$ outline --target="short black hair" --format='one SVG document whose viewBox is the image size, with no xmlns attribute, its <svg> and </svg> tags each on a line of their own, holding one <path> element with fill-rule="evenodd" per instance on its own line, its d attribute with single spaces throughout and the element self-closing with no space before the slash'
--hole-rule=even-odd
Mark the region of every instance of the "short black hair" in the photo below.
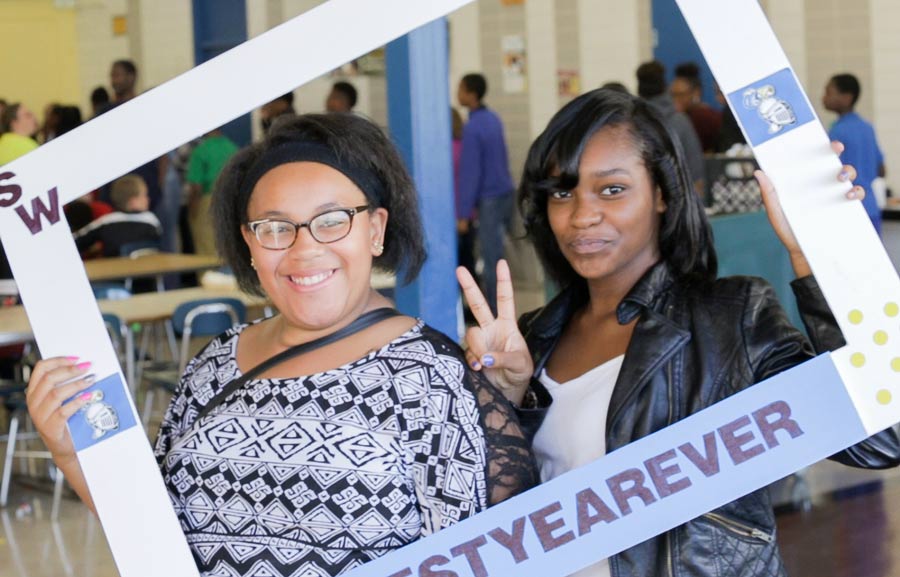
<svg viewBox="0 0 900 577">
<path fill-rule="evenodd" d="M 92 105 L 96 107 L 100 105 L 110 103 L 110 97 L 108 92 L 105 87 L 101 86 L 97 86 L 91 93 L 90 97 Z"/>
<path fill-rule="evenodd" d="M 78 127 L 82 124 L 82 115 L 79 107 L 72 105 L 63 105 L 55 107 L 54 111 L 57 115 L 58 122 L 56 126 L 56 136 L 60 136 Z"/>
<path fill-rule="evenodd" d="M 20 102 L 16 102 L 7 105 L 0 116 L 0 134 L 10 132 L 12 128 L 11 125 L 16 120 L 21 103 Z"/>
<path fill-rule="evenodd" d="M 660 216 L 659 247 L 662 259 L 667 262 L 675 276 L 686 283 L 714 281 L 717 270 L 717 259 L 713 245 L 712 230 L 699 197 L 694 190 L 681 146 L 660 115 L 653 106 L 640 98 L 605 89 L 597 89 L 578 97 L 557 112 L 529 150 L 518 196 L 518 204 L 523 217 L 527 236 L 534 245 L 546 271 L 561 288 L 582 280 L 563 255 L 549 224 L 547 209 L 548 195 L 555 190 L 570 190 L 577 186 L 581 156 L 590 138 L 605 127 L 623 127 L 627 129 L 655 185 L 660 188 L 667 210 Z"/>
<path fill-rule="evenodd" d="M 372 174 L 379 180 L 384 192 L 380 199 L 364 192 L 372 209 L 382 207 L 388 211 L 389 217 L 384 240 L 384 252 L 374 259 L 374 266 L 397 274 L 402 268 L 407 283 L 415 279 L 426 257 L 426 252 L 415 187 L 395 146 L 376 124 L 357 115 L 339 114 L 307 114 L 287 118 L 273 125 L 265 139 L 238 152 L 227 162 L 214 187 L 211 210 L 213 215 L 217 248 L 234 273 L 241 288 L 253 294 L 263 295 L 259 280 L 251 265 L 249 249 L 243 239 L 241 230 L 248 220 L 247 210 L 252 192 L 242 185 L 259 158 L 272 148 L 291 142 L 307 142 L 323 145 L 331 149 L 342 161 Z"/>
<path fill-rule="evenodd" d="M 461 81 L 465 87 L 467 91 L 475 94 L 479 102 L 484 98 L 487 93 L 488 87 L 487 80 L 483 75 L 476 73 L 469 73 L 462 77 Z"/>
<path fill-rule="evenodd" d="M 133 76 L 137 77 L 137 68 L 133 61 L 128 59 L 121 59 L 115 61 L 112 66 L 113 68 L 120 67 Z"/>
<path fill-rule="evenodd" d="M 855 105 L 861 93 L 861 86 L 856 76 L 849 73 L 843 73 L 832 76 L 829 83 L 833 84 L 838 91 L 843 94 L 850 94 L 852 97 L 851 107 Z"/>
<path fill-rule="evenodd" d="M 283 94 L 272 100 L 272 102 L 283 101 L 287 104 L 292 106 L 294 102 L 295 95 L 294 95 L 293 91 Z"/>
<path fill-rule="evenodd" d="M 638 84 L 638 95 L 644 98 L 650 98 L 664 93 L 666 88 L 665 75 L 665 67 L 661 62 L 654 60 L 641 64 L 638 68 L 636 73 Z"/>
<path fill-rule="evenodd" d="M 351 109 L 355 107 L 358 99 L 358 93 L 355 87 L 351 83 L 344 81 L 338 81 L 333 84 L 332 90 L 340 94 L 346 98 L 349 108 Z"/>
<path fill-rule="evenodd" d="M 702 87 L 699 66 L 694 62 L 684 62 L 675 67 L 674 73 L 675 77 L 685 79 L 694 89 L 701 89 Z"/>
<path fill-rule="evenodd" d="M 623 83 L 616 81 L 610 81 L 603 84 L 601 88 L 618 92 L 625 94 L 630 94 L 629 90 Z"/>
</svg>

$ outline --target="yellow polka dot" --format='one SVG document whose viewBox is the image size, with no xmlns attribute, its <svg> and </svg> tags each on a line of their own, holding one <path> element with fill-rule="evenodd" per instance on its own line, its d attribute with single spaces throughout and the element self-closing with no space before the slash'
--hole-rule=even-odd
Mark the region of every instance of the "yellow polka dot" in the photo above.
<svg viewBox="0 0 900 577">
<path fill-rule="evenodd" d="M 887 343 L 888 339 L 888 334 L 884 331 L 880 330 L 875 332 L 873 339 L 877 345 L 883 345 Z"/>
<path fill-rule="evenodd" d="M 882 405 L 886 405 L 890 403 L 892 399 L 892 394 L 887 389 L 882 389 L 877 392 L 876 397 L 877 401 Z"/>
<path fill-rule="evenodd" d="M 858 368 L 862 367 L 865 363 L 865 356 L 861 353 L 855 353 L 850 356 L 850 361 L 853 366 Z"/>
<path fill-rule="evenodd" d="M 894 302 L 890 302 L 885 305 L 884 310 L 885 314 L 890 317 L 896 317 L 900 312 L 900 306 Z"/>
<path fill-rule="evenodd" d="M 860 324 L 863 320 L 863 313 L 856 309 L 850 311 L 848 316 L 849 320 L 852 324 Z"/>
<path fill-rule="evenodd" d="M 896 357 L 892 359 L 891 364 L 891 368 L 896 372 L 900 372 L 900 357 Z"/>
</svg>

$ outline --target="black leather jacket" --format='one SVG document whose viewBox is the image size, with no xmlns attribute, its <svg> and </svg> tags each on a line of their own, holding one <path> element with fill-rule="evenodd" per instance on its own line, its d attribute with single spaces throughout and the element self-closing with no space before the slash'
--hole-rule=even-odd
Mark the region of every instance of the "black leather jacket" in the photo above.
<svg viewBox="0 0 900 577">
<path fill-rule="evenodd" d="M 812 358 L 815 354 L 807 339 L 788 320 L 771 286 L 762 279 L 739 277 L 724 278 L 702 288 L 687 289 L 674 280 L 666 264 L 660 263 L 651 268 L 618 306 L 617 314 L 620 324 L 638 319 L 610 401 L 606 426 L 606 449 L 608 453 L 661 429 L 751 385 Z M 612 577 L 690 576 L 741 577 L 783 576 L 785 572 L 775 540 L 775 519 L 768 491 L 764 488 L 610 558 Z M 567 321 L 587 300 L 586 287 L 568 289 L 543 308 L 523 316 L 518 322 L 534 359 L 536 376 L 544 367 Z M 843 338 L 814 278 L 808 277 L 792 283 L 803 320 L 817 351 L 833 350 L 844 345 Z M 885 468 L 900 465 L 900 438 L 891 428 L 830 458 L 848 465 L 867 468 Z M 527 434 L 534 436 L 552 399 L 542 385 L 534 378 L 531 383 L 537 398 L 537 408 L 520 410 L 520 419 Z"/>
</svg>

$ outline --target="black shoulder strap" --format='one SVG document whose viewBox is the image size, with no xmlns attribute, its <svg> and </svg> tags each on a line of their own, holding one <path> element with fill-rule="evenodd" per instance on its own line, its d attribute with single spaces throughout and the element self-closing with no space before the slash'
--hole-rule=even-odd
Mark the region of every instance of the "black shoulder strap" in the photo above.
<svg viewBox="0 0 900 577">
<path fill-rule="evenodd" d="M 275 366 L 292 358 L 312 351 L 350 336 L 384 320 L 401 315 L 396 309 L 385 307 L 370 311 L 361 315 L 350 324 L 332 333 L 311 341 L 294 346 L 273 356 L 255 367 L 239 378 L 231 382 L 202 408 L 196 420 L 198 421 L 204 417 L 247 383 L 258 375 Z"/>
</svg>

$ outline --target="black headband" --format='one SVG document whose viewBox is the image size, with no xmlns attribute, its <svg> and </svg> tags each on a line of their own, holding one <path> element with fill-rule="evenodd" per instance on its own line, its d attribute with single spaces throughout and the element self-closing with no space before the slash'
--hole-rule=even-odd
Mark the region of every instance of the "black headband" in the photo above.
<svg viewBox="0 0 900 577">
<path fill-rule="evenodd" d="M 295 162 L 315 162 L 329 166 L 342 173 L 361 189 L 365 196 L 377 206 L 383 206 L 384 194 L 384 188 L 378 177 L 370 171 L 353 165 L 340 157 L 329 147 L 323 144 L 305 141 L 306 142 L 289 142 L 277 145 L 265 151 L 254 163 L 244 181 L 243 186 L 245 190 L 252 191 L 256 184 L 266 173 L 283 164 Z"/>
</svg>

